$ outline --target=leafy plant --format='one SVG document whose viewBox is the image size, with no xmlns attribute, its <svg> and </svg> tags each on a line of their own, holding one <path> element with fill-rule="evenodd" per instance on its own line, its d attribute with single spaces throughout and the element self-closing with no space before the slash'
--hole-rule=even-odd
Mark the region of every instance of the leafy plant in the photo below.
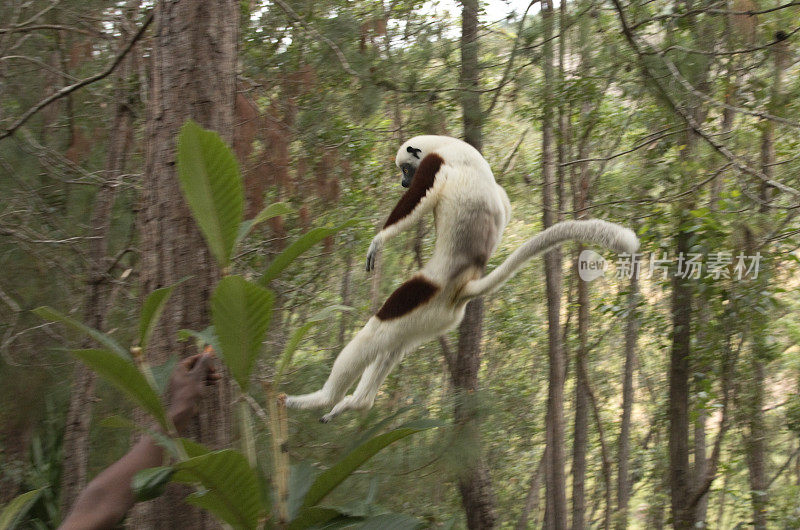
<svg viewBox="0 0 800 530">
<path fill-rule="evenodd" d="M 15 527 L 18 521 L 24 516 L 37 500 L 42 490 L 37 489 L 22 494 L 12 500 L 4 507 L 0 511 L 0 530 L 9 530 Z"/>
<path fill-rule="evenodd" d="M 155 418 L 172 437 L 151 433 L 177 460 L 173 465 L 144 470 L 137 474 L 132 485 L 138 500 L 159 496 L 169 481 L 196 485 L 198 490 L 187 497 L 187 501 L 208 511 L 233 528 L 247 529 L 270 525 L 274 518 L 261 485 L 267 483 L 257 473 L 252 422 L 245 400 L 240 400 L 244 452 L 234 449 L 211 450 L 197 443 L 177 438 L 159 396 L 163 385 L 145 360 L 148 341 L 176 285 L 150 292 L 143 305 L 139 321 L 138 346 L 131 348 L 132 355 L 110 336 L 46 307 L 34 310 L 40 317 L 64 323 L 96 340 L 103 349 L 74 349 L 72 354 Z M 280 203 L 269 206 L 253 219 L 243 222 L 243 189 L 234 155 L 218 136 L 190 121 L 182 127 L 178 143 L 178 171 L 183 192 L 194 217 L 219 265 L 226 273 L 236 245 L 242 242 L 256 224 L 272 217 L 291 212 L 287 205 Z M 274 294 L 266 286 L 309 248 L 353 222 L 331 228 L 315 228 L 291 244 L 273 260 L 257 283 L 238 275 L 226 275 L 220 281 L 211 297 L 212 326 L 203 331 L 181 330 L 180 338 L 194 337 L 200 345 L 211 344 L 220 354 L 241 392 L 249 392 L 252 371 L 260 354 L 271 316 Z M 412 434 L 442 425 L 432 420 L 413 421 L 378 435 L 393 417 L 376 425 L 360 443 L 338 462 L 318 475 L 306 467 L 289 482 L 292 511 L 283 523 L 294 530 L 324 525 L 358 525 L 362 528 L 417 528 L 421 523 L 412 517 L 395 514 L 368 515 L 321 504 L 325 497 L 362 465 L 385 447 Z M 310 319 L 293 334 L 279 360 L 273 387 L 277 385 L 301 340 L 311 328 L 337 311 L 350 309 L 343 306 L 331 306 Z M 116 426 L 128 426 L 125 420 L 111 422 Z M 282 432 L 286 432 L 284 411 Z"/>
</svg>

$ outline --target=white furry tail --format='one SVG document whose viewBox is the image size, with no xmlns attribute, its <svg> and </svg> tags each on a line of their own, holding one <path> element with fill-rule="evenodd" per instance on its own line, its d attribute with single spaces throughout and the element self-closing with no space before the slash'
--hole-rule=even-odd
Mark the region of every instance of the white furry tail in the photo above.
<svg viewBox="0 0 800 530">
<path fill-rule="evenodd" d="M 518 269 L 533 257 L 567 241 L 577 241 L 596 244 L 620 253 L 634 254 L 639 247 L 638 238 L 632 230 L 613 223 L 597 219 L 578 221 L 566 221 L 558 223 L 545 230 L 528 240 L 515 251 L 499 266 L 489 274 L 479 279 L 468 282 L 461 294 L 460 299 L 469 299 L 488 294 L 499 288 L 516 273 Z"/>
</svg>

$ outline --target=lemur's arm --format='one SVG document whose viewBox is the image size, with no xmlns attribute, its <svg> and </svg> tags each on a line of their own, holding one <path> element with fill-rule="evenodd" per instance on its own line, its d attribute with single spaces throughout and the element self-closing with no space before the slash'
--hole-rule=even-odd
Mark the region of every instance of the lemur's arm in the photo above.
<svg viewBox="0 0 800 530">
<path fill-rule="evenodd" d="M 408 190 L 399 201 L 391 213 L 382 230 L 374 237 L 368 252 L 366 270 L 370 272 L 374 267 L 377 254 L 385 242 L 402 231 L 414 226 L 425 215 L 433 210 L 438 201 L 441 179 L 437 179 L 437 175 L 444 161 L 440 156 L 434 153 L 424 157 L 418 166 L 411 184 Z"/>
</svg>

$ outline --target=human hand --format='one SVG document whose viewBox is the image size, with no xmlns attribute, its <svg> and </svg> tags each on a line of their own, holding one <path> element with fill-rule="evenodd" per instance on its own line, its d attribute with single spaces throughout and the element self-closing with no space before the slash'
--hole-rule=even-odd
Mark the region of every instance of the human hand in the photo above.
<svg viewBox="0 0 800 530">
<path fill-rule="evenodd" d="M 168 413 L 174 425 L 179 432 L 185 429 L 190 421 L 198 412 L 198 404 L 204 386 L 214 385 L 221 377 L 214 367 L 214 351 L 208 348 L 204 352 L 187 358 L 179 363 L 174 369 L 170 379 L 169 388 L 170 402 Z"/>
</svg>

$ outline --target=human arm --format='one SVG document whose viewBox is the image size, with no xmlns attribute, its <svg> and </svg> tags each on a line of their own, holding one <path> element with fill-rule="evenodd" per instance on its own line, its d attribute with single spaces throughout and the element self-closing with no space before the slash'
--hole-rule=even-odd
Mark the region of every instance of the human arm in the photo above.
<svg viewBox="0 0 800 530">
<path fill-rule="evenodd" d="M 131 485 L 134 476 L 141 470 L 162 465 L 164 456 L 164 449 L 155 442 L 151 436 L 145 435 L 137 441 L 126 454 L 95 477 L 79 495 L 69 514 L 60 527 L 63 530 L 86 530 L 111 528 L 122 519 L 135 502 L 135 498 Z M 192 417 L 197 414 L 199 401 L 204 385 L 215 383 L 220 378 L 213 366 L 213 353 L 203 353 L 188 358 L 178 365 L 171 376 L 169 389 L 171 396 L 168 413 L 179 434 L 185 432 Z"/>
</svg>

